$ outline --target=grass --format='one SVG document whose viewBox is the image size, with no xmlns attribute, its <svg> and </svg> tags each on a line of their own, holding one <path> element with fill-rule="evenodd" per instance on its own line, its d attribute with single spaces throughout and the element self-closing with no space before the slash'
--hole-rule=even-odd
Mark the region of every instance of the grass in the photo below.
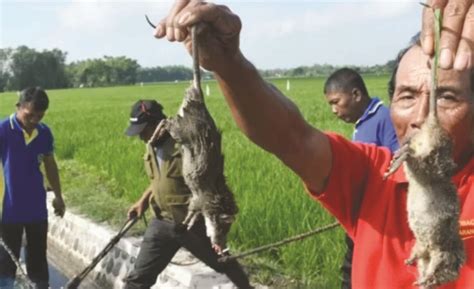
<svg viewBox="0 0 474 289">
<path fill-rule="evenodd" d="M 147 184 L 142 162 L 144 146 L 137 138 L 127 138 L 124 134 L 131 105 L 138 99 L 156 99 L 164 105 L 167 115 L 174 115 L 180 105 L 183 93 L 188 83 L 167 83 L 142 86 L 56 90 L 47 91 L 50 97 L 50 107 L 44 121 L 52 128 L 56 144 L 56 155 L 59 160 L 61 177 L 67 205 L 101 222 L 105 221 L 116 225 L 124 221 L 126 209 L 141 195 Z M 223 135 L 223 148 L 226 160 L 225 171 L 228 181 L 236 196 L 240 211 L 229 237 L 234 252 L 239 252 L 286 238 L 335 221 L 322 207 L 307 196 L 299 179 L 277 159 L 253 144 L 242 135 L 231 118 L 230 113 L 215 82 L 207 82 L 212 94 L 206 98 L 208 107 Z M 242 260 L 256 281 L 272 284 L 278 288 L 338 288 L 340 284 L 339 269 L 345 249 L 342 229 L 337 229 Z M 291 79 L 291 91 L 286 91 L 286 80 L 271 80 L 296 103 L 307 120 L 320 129 L 338 132 L 348 137 L 352 134 L 352 126 L 341 122 L 333 116 L 322 94 L 324 79 Z M 371 95 L 386 96 L 387 76 L 377 77 L 365 77 Z M 13 111 L 17 97 L 15 93 L 2 93 L 0 97 L 0 116 L 7 116 Z"/>
</svg>

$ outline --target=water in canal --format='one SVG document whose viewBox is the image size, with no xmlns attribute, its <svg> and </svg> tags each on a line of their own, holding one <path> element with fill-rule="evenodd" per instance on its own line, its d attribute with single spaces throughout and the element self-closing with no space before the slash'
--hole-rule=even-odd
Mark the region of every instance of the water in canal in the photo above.
<svg viewBox="0 0 474 289">
<path fill-rule="evenodd" d="M 62 289 L 68 281 L 68 280 L 60 271 L 50 264 L 47 266 L 49 267 L 50 287 L 52 289 Z M 24 289 L 30 288 L 27 281 L 22 278 L 21 274 L 18 274 L 17 282 L 16 285 L 15 289 L 21 289 L 26 288 Z M 21 254 L 21 259 L 24 260 L 24 249 L 22 249 Z M 0 246 L 4 246 L 4 242 L 0 242 Z M 20 270 L 24 272 L 25 269 Z"/>
<path fill-rule="evenodd" d="M 63 288 L 68 281 L 68 279 L 60 272 L 54 267 L 50 265 L 49 267 L 50 281 L 50 288 L 53 289 L 59 289 Z"/>
</svg>

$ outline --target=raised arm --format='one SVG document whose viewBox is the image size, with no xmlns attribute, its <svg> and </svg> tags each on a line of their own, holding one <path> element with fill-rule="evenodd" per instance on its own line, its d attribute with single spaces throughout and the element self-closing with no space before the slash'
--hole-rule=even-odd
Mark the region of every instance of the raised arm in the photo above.
<svg viewBox="0 0 474 289">
<path fill-rule="evenodd" d="M 264 81 L 250 62 L 243 58 L 221 72 L 215 75 L 226 98 L 235 120 L 242 131 L 254 142 L 266 150 L 274 154 L 296 173 L 300 176 L 303 181 L 314 191 L 321 191 L 329 174 L 332 157 L 328 139 L 324 134 L 307 123 L 294 103 L 286 97 L 272 85 Z"/>
<path fill-rule="evenodd" d="M 240 19 L 230 11 L 227 7 L 199 1 L 188 1 L 178 0 L 167 17 L 158 24 L 154 35 L 159 38 L 165 37 L 170 41 L 184 42 L 187 48 L 190 49 L 189 27 L 198 22 L 208 23 L 210 27 L 205 35 L 201 35 L 204 39 L 200 48 L 200 62 L 203 67 L 214 72 L 216 78 L 225 96 L 234 118 L 240 129 L 254 142 L 266 150 L 274 154 L 301 177 L 304 182 L 313 190 L 320 191 L 323 187 L 326 179 L 329 174 L 332 158 L 328 139 L 324 134 L 309 125 L 303 118 L 296 106 L 277 89 L 263 80 L 255 68 L 241 53 L 239 47 L 239 35 L 241 27 Z"/>
</svg>

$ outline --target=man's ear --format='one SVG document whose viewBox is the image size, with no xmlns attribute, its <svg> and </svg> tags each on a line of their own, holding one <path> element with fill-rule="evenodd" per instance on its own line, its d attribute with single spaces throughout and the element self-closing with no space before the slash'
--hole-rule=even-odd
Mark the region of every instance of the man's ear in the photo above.
<svg viewBox="0 0 474 289">
<path fill-rule="evenodd" d="M 359 89 L 355 88 L 353 88 L 351 92 L 353 100 L 356 102 L 360 102 L 362 98 L 362 95 Z"/>
</svg>

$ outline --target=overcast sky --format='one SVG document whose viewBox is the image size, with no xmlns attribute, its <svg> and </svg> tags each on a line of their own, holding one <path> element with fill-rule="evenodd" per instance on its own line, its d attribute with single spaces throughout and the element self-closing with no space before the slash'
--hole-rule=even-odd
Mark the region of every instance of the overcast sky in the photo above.
<svg viewBox="0 0 474 289">
<path fill-rule="evenodd" d="M 228 6 L 241 17 L 243 24 L 241 36 L 241 50 L 259 68 L 288 68 L 303 65 L 323 64 L 344 65 L 364 65 L 383 64 L 395 57 L 396 53 L 407 44 L 410 38 L 421 28 L 421 7 L 416 0 L 352 0 L 314 1 L 270 0 L 264 1 L 226 0 L 217 2 Z M 105 56 L 126 56 L 137 60 L 142 67 L 173 65 L 190 65 L 191 60 L 181 45 L 161 40 L 156 40 L 152 35 L 152 30 L 145 21 L 144 13 L 156 22 L 166 14 L 173 1 L 154 0 L 141 1 L 123 0 L 106 1 L 96 0 L 51 0 L 47 1 L 33 0 L 0 0 L 0 47 L 16 47 L 22 44 L 39 50 L 57 48 L 68 53 L 67 62 Z"/>
</svg>

